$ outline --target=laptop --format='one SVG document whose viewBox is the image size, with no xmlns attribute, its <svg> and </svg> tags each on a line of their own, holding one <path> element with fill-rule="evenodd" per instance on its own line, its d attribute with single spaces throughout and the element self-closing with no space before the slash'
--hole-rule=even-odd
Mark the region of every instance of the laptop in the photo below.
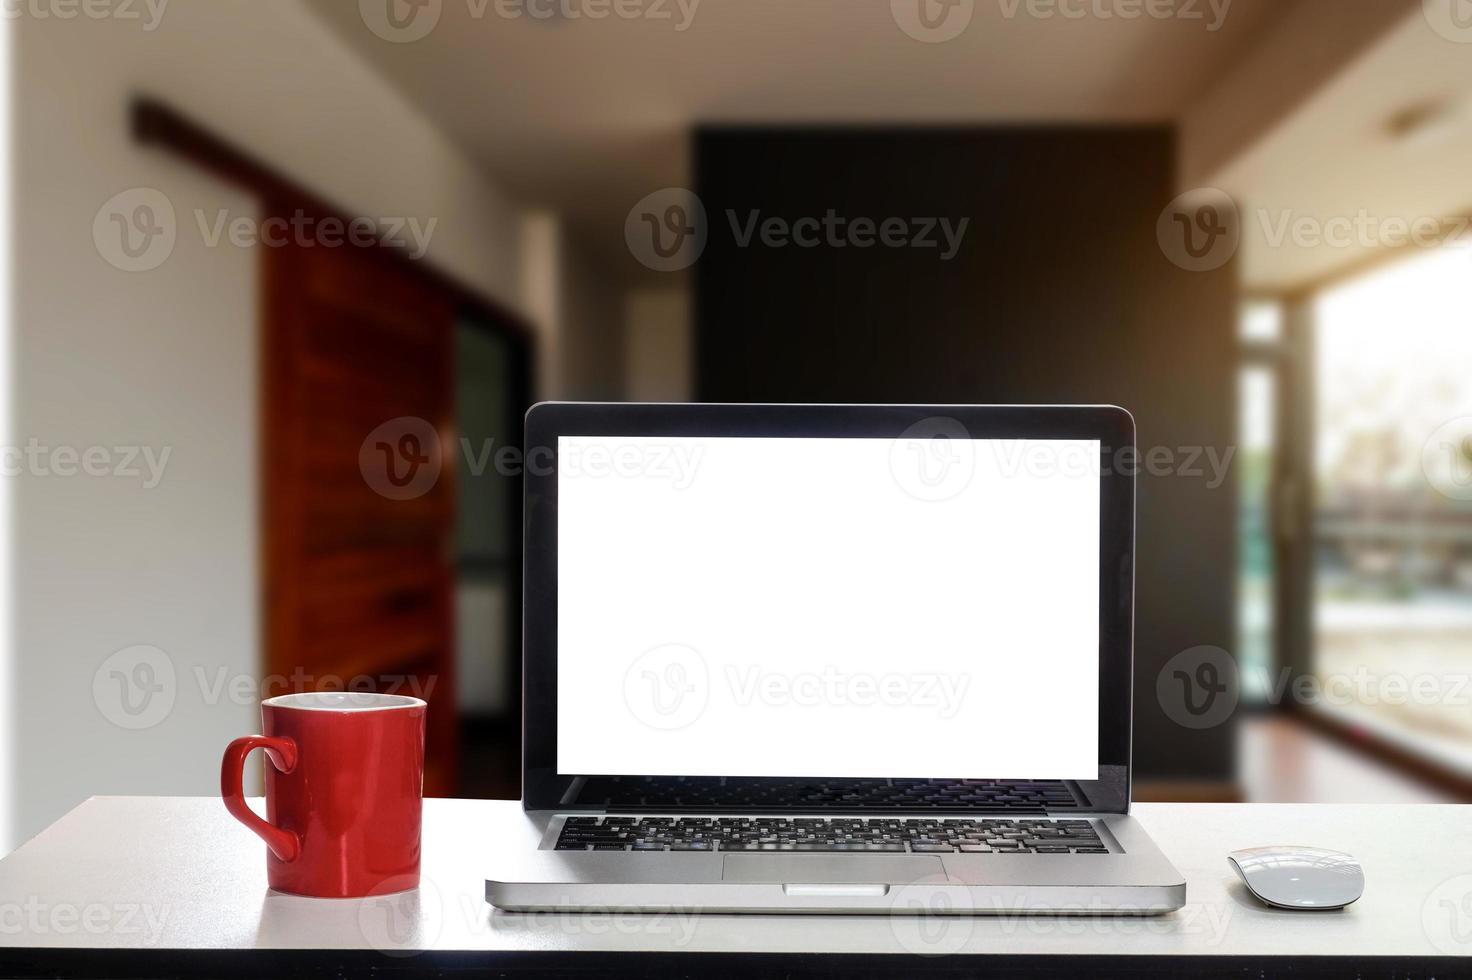
<svg viewBox="0 0 1472 980">
<path fill-rule="evenodd" d="M 1134 420 L 1120 407 L 542 403 L 526 415 L 523 799 L 529 845 L 501 853 L 486 884 L 487 901 L 503 910 L 855 913 L 1166 912 L 1183 906 L 1186 882 L 1130 814 L 1134 505 Z"/>
</svg>

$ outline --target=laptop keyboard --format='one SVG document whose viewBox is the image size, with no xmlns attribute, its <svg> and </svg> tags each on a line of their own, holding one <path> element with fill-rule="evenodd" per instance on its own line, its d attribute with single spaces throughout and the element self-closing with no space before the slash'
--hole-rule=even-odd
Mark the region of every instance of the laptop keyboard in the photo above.
<svg viewBox="0 0 1472 980">
<path fill-rule="evenodd" d="M 869 809 L 900 810 L 974 811 L 981 809 L 1040 815 L 1080 807 L 1069 787 L 1061 781 L 1018 781 L 975 779 L 872 779 L 824 780 L 802 779 L 737 779 L 710 777 L 592 777 L 580 788 L 578 803 L 614 810 L 668 811 L 672 809 L 789 810 L 856 812 Z"/>
<path fill-rule="evenodd" d="M 1055 820 L 884 818 L 678 817 L 577 816 L 566 819 L 555 848 L 560 851 L 786 851 L 1038 854 L 1104 854 L 1109 852 L 1088 820 L 1077 819 Z"/>
</svg>

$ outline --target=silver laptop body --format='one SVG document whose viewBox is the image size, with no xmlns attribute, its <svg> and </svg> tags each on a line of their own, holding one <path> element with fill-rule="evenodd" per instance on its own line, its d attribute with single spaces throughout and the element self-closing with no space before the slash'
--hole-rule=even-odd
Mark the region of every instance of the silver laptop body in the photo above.
<svg viewBox="0 0 1472 980">
<path fill-rule="evenodd" d="M 1186 882 L 1129 813 L 1134 520 L 1133 420 L 1122 408 L 1094 406 L 677 405 L 541 403 L 526 417 L 523 843 L 510 842 L 487 872 L 486 899 L 500 910 L 952 914 L 1051 912 L 1157 914 L 1183 906 Z"/>
</svg>

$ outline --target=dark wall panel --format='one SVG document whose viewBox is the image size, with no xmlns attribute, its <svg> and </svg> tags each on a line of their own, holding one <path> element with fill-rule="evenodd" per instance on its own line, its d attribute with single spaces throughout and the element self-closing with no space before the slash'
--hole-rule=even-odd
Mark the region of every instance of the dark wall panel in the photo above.
<svg viewBox="0 0 1472 980">
<path fill-rule="evenodd" d="M 1212 272 L 1187 272 L 1170 262 L 1156 240 L 1156 220 L 1173 196 L 1173 133 L 1165 128 L 1083 129 L 980 130 L 705 130 L 697 138 L 697 192 L 708 214 L 708 241 L 696 268 L 697 384 L 702 401 L 1008 402 L 1103 402 L 1124 405 L 1135 414 L 1141 447 L 1207 447 L 1225 453 L 1235 436 L 1235 289 L 1232 263 Z M 1213 489 L 1208 475 L 1141 476 L 1139 487 L 1135 754 L 1139 777 L 1231 778 L 1234 759 L 1232 725 L 1192 731 L 1169 720 L 1156 697 L 1156 678 L 1166 659 L 1202 643 L 1233 647 L 1234 492 L 1231 478 Z M 939 247 L 770 246 L 757 234 L 744 246 L 738 236 L 752 218 L 823 218 L 829 209 L 848 220 L 902 218 L 913 231 L 927 218 L 970 219 L 958 250 L 947 262 L 943 235 Z"/>
</svg>

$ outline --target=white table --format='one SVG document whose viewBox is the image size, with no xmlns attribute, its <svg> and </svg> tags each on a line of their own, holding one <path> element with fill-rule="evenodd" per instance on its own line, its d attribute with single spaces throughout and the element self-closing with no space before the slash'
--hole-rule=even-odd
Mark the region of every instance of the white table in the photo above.
<svg viewBox="0 0 1472 980">
<path fill-rule="evenodd" d="M 1276 973 L 1275 964 L 1298 974 L 1339 974 L 1353 956 L 1362 975 L 1441 975 L 1472 962 L 1424 959 L 1472 954 L 1472 809 L 1455 806 L 1359 806 L 1139 804 L 1135 812 L 1188 881 L 1187 908 L 1157 919 L 1006 916 L 959 918 L 501 913 L 483 903 L 484 882 L 505 849 L 533 846 L 516 802 L 431 800 L 425 803 L 424 883 L 418 891 L 364 900 L 315 900 L 273 893 L 266 888 L 264 847 L 213 798 L 92 798 L 0 862 L 0 975 L 183 976 L 199 971 L 230 976 L 359 974 L 439 975 L 480 968 L 714 976 L 725 973 L 912 976 L 922 972 L 1129 975 L 1150 972 Z M 1342 912 L 1304 913 L 1269 910 L 1248 897 L 1223 857 L 1233 848 L 1274 843 L 1302 843 L 1346 850 L 1362 859 L 1368 880 L 1364 898 Z"/>
</svg>

